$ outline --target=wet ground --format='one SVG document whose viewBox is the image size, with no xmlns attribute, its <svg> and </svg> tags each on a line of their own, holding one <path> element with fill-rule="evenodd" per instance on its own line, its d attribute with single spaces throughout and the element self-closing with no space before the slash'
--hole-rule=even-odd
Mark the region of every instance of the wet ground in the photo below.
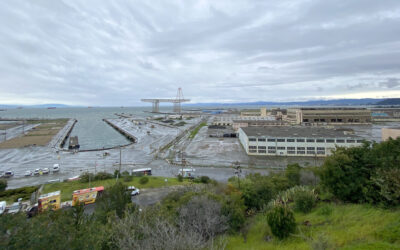
<svg viewBox="0 0 400 250">
<path fill-rule="evenodd" d="M 287 164 L 298 162 L 304 165 L 319 165 L 323 162 L 323 158 L 288 157 L 248 157 L 237 138 L 221 138 L 209 137 L 208 127 L 202 127 L 193 139 L 188 139 L 188 134 L 165 154 L 159 154 L 158 149 L 172 140 L 185 129 L 200 120 L 193 120 L 183 127 L 173 128 L 148 122 L 140 124 L 130 119 L 118 119 L 118 123 L 126 129 L 130 130 L 138 139 L 138 143 L 119 149 L 106 150 L 110 155 L 104 156 L 104 151 L 95 151 L 74 153 L 68 152 L 59 152 L 49 147 L 29 147 L 17 149 L 0 149 L 0 171 L 12 170 L 16 175 L 8 180 L 8 188 L 14 188 L 23 186 L 43 184 L 51 180 L 61 180 L 79 175 L 83 172 L 96 172 L 103 171 L 112 172 L 120 167 L 121 161 L 121 171 L 130 170 L 136 168 L 151 167 L 154 176 L 175 177 L 181 167 L 169 164 L 164 158 L 171 152 L 176 153 L 182 149 L 188 163 L 186 167 L 192 167 L 196 169 L 195 173 L 199 176 L 206 175 L 219 181 L 226 181 L 234 175 L 232 164 L 237 161 L 244 167 L 242 175 L 257 172 L 268 175 L 270 171 L 283 169 Z M 391 126 L 399 126 L 399 123 L 391 123 L 366 126 L 360 126 L 354 127 L 355 133 L 366 138 L 380 139 L 380 128 Z M 47 175 L 26 177 L 24 175 L 25 171 L 29 170 L 33 171 L 37 168 L 50 168 L 56 163 L 60 164 L 61 171 L 55 174 L 51 173 Z"/>
</svg>

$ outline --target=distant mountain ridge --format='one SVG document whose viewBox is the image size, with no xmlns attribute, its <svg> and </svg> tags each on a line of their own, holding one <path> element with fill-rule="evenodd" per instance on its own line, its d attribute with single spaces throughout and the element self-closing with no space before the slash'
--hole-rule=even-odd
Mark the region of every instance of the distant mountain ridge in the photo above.
<svg viewBox="0 0 400 250">
<path fill-rule="evenodd" d="M 245 105 L 252 106 L 354 106 L 377 105 L 383 106 L 396 105 L 400 105 L 400 98 L 390 98 L 386 99 L 382 98 L 363 98 L 361 99 L 344 99 L 322 100 L 294 101 L 296 102 L 272 102 L 266 101 L 248 102 L 226 103 L 220 103 L 216 102 L 212 103 L 196 103 L 182 104 L 185 106 L 247 106 Z M 19 105 L 15 104 L 11 105 L 0 104 L 0 109 L 9 109 L 21 107 L 24 108 L 47 108 L 51 107 L 60 108 L 85 107 L 83 106 L 76 106 L 61 104 L 51 104 L 29 105 Z M 100 105 L 95 107 L 101 107 Z M 119 105 L 115 107 L 119 107 Z"/>
<path fill-rule="evenodd" d="M 224 105 L 228 106 L 230 105 L 234 106 L 243 105 L 243 106 L 248 105 L 260 106 L 262 105 L 267 106 L 265 105 L 276 106 L 349 106 L 372 105 L 377 105 L 384 101 L 390 100 L 392 99 L 381 99 L 366 98 L 362 99 L 345 99 L 323 100 L 311 100 L 307 101 L 287 102 L 272 102 L 262 101 L 252 102 L 230 103 L 208 103 L 186 104 L 187 105 L 200 105 L 209 106 Z M 387 105 L 393 105 L 392 103 Z M 379 104 L 380 105 L 386 105 L 384 104 Z"/>
<path fill-rule="evenodd" d="M 31 105 L 13 105 L 15 104 L 10 105 L 6 105 L 0 104 L 0 108 L 3 109 L 12 108 L 16 108 L 20 107 L 25 108 L 47 108 L 51 107 L 60 108 L 73 107 L 68 105 L 62 104 L 49 104 Z"/>
</svg>

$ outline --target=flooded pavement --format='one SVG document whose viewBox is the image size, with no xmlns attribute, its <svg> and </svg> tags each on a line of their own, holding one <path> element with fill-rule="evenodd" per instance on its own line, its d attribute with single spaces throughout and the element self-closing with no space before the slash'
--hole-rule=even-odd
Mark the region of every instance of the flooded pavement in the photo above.
<svg viewBox="0 0 400 250">
<path fill-rule="evenodd" d="M 190 139 L 188 133 L 174 146 L 170 148 L 164 153 L 159 153 L 160 149 L 173 140 L 188 127 L 197 123 L 201 118 L 191 120 L 184 126 L 177 128 L 153 122 L 146 122 L 144 117 L 134 120 L 133 118 L 120 119 L 113 118 L 117 125 L 122 127 L 130 132 L 138 139 L 137 143 L 121 148 L 116 148 L 104 151 L 91 151 L 75 153 L 61 151 L 48 147 L 30 147 L 14 149 L 0 149 L 0 171 L 14 171 L 15 176 L 8 180 L 8 188 L 15 188 L 25 186 L 42 184 L 51 181 L 61 181 L 88 171 L 93 173 L 104 171 L 112 173 L 121 167 L 121 171 L 129 171 L 136 168 L 150 167 L 154 176 L 175 177 L 182 166 L 170 165 L 165 159 L 173 155 L 176 160 L 175 156 L 182 152 L 187 162 L 186 168 L 192 167 L 196 169 L 195 173 L 198 177 L 204 175 L 216 180 L 225 182 L 234 175 L 232 164 L 238 161 L 243 168 L 242 175 L 257 173 L 267 175 L 272 171 L 282 171 L 289 163 L 299 163 L 304 166 L 317 166 L 323 164 L 324 158 L 306 157 L 248 156 L 239 142 L 238 138 L 223 138 L 209 137 L 208 127 L 202 127 L 194 138 Z M 355 133 L 365 138 L 380 141 L 382 127 L 400 126 L 400 123 L 387 123 L 362 126 L 351 126 Z M 25 177 L 24 175 L 27 170 L 33 171 L 38 168 L 50 168 L 55 164 L 60 164 L 60 173 L 51 173 L 46 175 Z M 117 131 L 109 126 L 114 132 L 121 136 Z M 142 123 L 136 123 L 138 119 L 142 119 Z"/>
</svg>

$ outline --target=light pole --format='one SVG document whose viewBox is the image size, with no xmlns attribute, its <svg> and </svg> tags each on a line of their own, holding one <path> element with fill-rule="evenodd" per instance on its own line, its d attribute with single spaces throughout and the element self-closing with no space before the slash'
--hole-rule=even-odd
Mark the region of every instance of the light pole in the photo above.
<svg viewBox="0 0 400 250">
<path fill-rule="evenodd" d="M 234 172 L 237 177 L 238 183 L 238 187 L 240 190 L 240 178 L 242 170 L 241 169 L 240 163 L 237 161 L 233 164 L 233 168 L 236 170 Z"/>
</svg>

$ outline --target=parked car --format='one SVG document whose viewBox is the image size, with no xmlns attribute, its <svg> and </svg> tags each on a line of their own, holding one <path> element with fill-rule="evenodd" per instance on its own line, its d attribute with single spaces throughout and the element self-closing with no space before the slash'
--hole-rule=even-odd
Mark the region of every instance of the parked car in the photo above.
<svg viewBox="0 0 400 250">
<path fill-rule="evenodd" d="M 1 201 L 0 204 L 0 215 L 4 213 L 6 209 L 6 201 Z"/>
<path fill-rule="evenodd" d="M 61 182 L 61 180 L 59 179 L 52 179 L 54 180 L 49 180 L 45 183 L 51 184 L 49 183 L 54 183 Z"/>
<path fill-rule="evenodd" d="M 140 194 L 140 190 L 137 188 L 133 186 L 130 186 L 126 189 L 131 192 L 131 196 L 135 196 Z"/>
<path fill-rule="evenodd" d="M 49 172 L 49 168 L 44 168 L 42 172 L 44 174 L 49 174 L 50 170 Z"/>
<path fill-rule="evenodd" d="M 38 176 L 36 175 L 40 175 L 41 171 L 41 169 L 35 169 L 33 173 L 33 175 Z"/>
<path fill-rule="evenodd" d="M 26 171 L 24 175 L 27 176 L 31 176 L 32 175 L 32 171 L 28 170 L 29 171 Z"/>
<path fill-rule="evenodd" d="M 17 202 L 16 202 L 11 206 L 10 206 L 7 213 L 10 214 L 15 214 L 19 212 L 20 212 L 22 205 L 21 207 L 21 203 Z"/>
<path fill-rule="evenodd" d="M 14 176 L 14 172 L 12 171 L 7 171 L 4 173 L 4 177 L 7 178 L 9 178 L 13 176 Z"/>
<path fill-rule="evenodd" d="M 59 164 L 54 164 L 52 170 L 54 172 L 59 172 L 60 171 L 60 167 Z"/>
</svg>

